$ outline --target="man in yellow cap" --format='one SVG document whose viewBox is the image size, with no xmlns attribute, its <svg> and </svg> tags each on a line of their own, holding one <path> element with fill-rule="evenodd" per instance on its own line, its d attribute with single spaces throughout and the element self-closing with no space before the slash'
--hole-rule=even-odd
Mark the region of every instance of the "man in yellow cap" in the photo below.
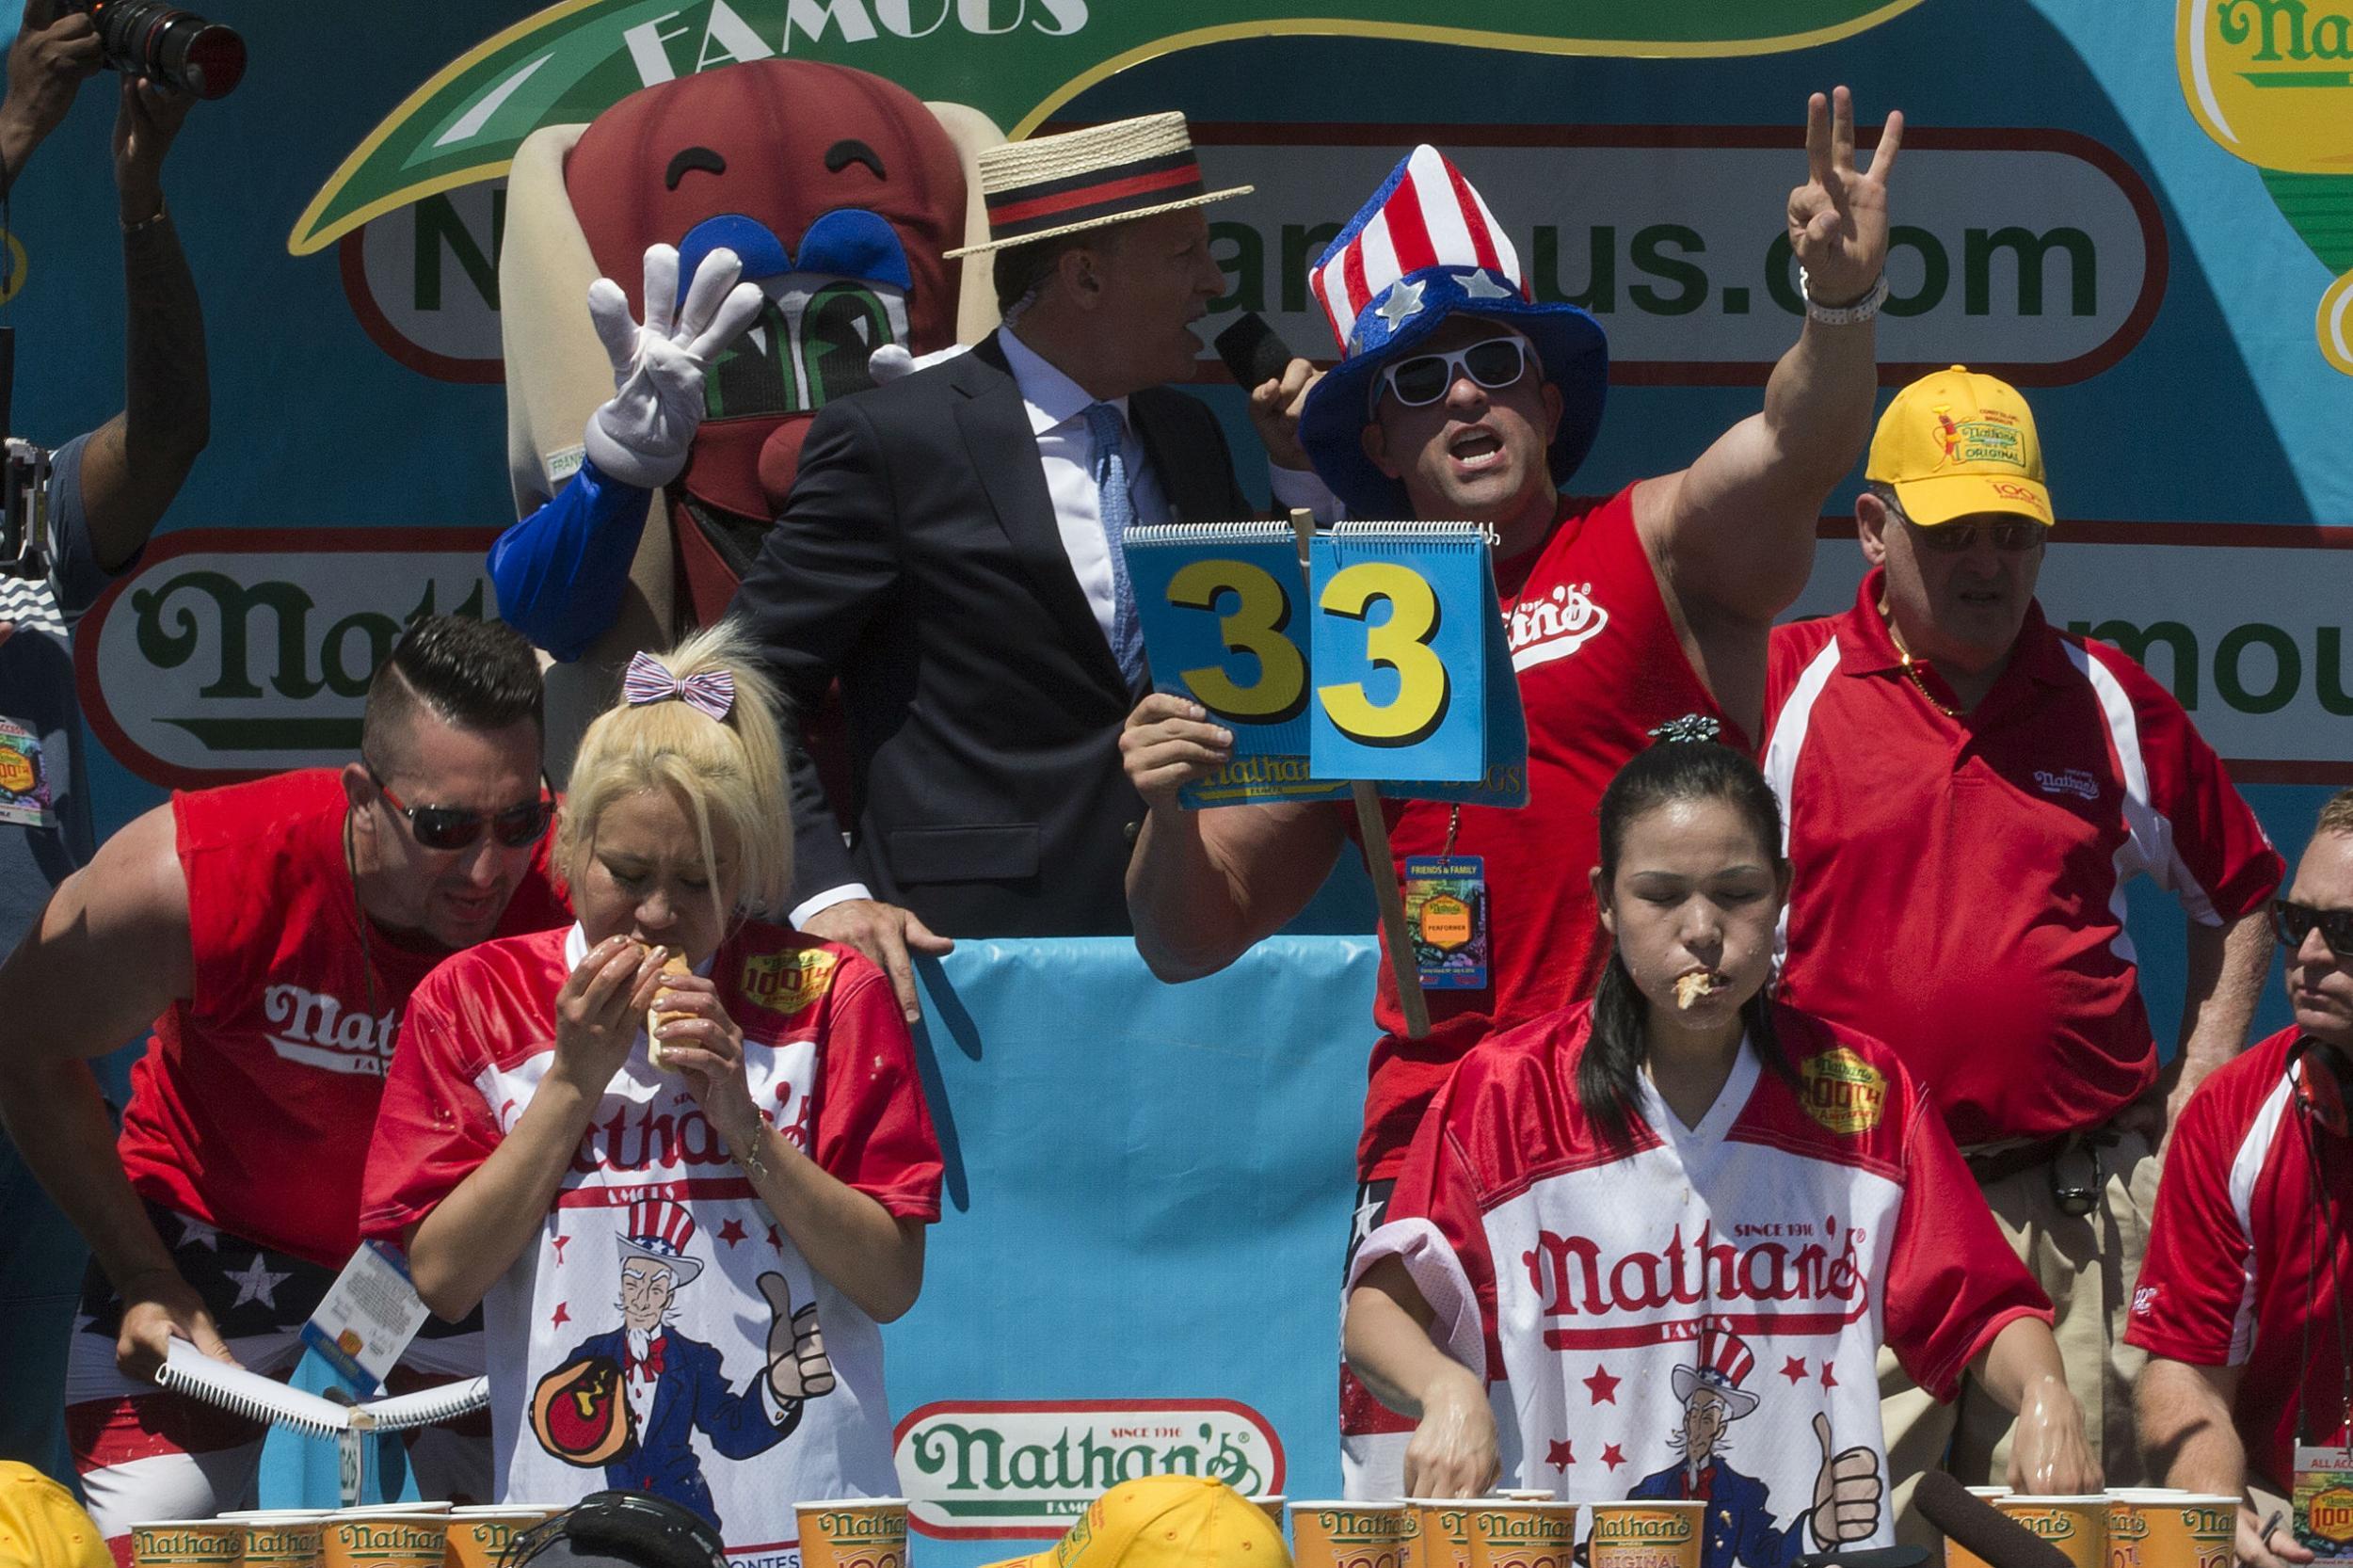
<svg viewBox="0 0 2353 1568">
<path fill-rule="evenodd" d="M 1257 1506 L 1224 1483 L 1208 1478 L 1171 1475 L 1141 1478 L 1118 1484 L 1097 1498 L 1057 1544 L 1044 1552 L 994 1563 L 988 1568 L 1292 1568 L 1279 1528 Z"/>
<path fill-rule="evenodd" d="M 2271 954 L 2266 907 L 2284 868 L 2260 826 L 2172 695 L 2121 650 L 2052 627 L 2034 598 L 2054 516 L 2033 415 L 2013 387 L 1957 366 L 1905 387 L 1879 423 L 1855 515 L 1869 571 L 1845 615 L 1776 629 L 1771 643 L 1764 766 L 1783 804 L 1795 882 L 1782 934 L 1783 986 L 1793 1004 L 1886 1040 L 1928 1085 L 1997 1217 L 2053 1300 L 2068 1379 L 2111 1486 L 2139 1480 L 2130 1387 L 2143 1356 L 2121 1342 L 2167 1128 L 2200 1080 L 2243 1047 Z M 1912 1539 L 1909 1482 L 1952 1449 L 1950 1469 L 1977 1483 L 2006 1465 L 2010 1417 L 1967 1383 L 1954 1406 L 1939 1406 L 1882 1357 L 1881 1391 L 1900 1531 Z M 2187 918 L 2187 984 L 2180 1051 L 2161 1069 L 2124 920 L 2123 885 L 2141 873 L 2174 892 Z M 1822 1115 L 1868 1114 L 1865 1096 Z"/>
</svg>

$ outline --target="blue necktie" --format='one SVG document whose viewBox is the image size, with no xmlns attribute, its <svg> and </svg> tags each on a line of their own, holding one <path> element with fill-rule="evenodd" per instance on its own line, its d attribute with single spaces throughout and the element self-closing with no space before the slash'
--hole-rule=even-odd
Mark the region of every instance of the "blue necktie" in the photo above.
<svg viewBox="0 0 2353 1568">
<path fill-rule="evenodd" d="M 1130 580 L 1123 548 L 1124 534 L 1135 520 L 1122 445 L 1123 421 L 1119 410 L 1106 402 L 1091 404 L 1083 412 L 1093 445 L 1092 475 L 1097 486 L 1100 520 L 1110 556 L 1115 601 L 1111 644 L 1120 667 L 1131 685 L 1140 680 L 1144 667 L 1143 640 Z"/>
</svg>

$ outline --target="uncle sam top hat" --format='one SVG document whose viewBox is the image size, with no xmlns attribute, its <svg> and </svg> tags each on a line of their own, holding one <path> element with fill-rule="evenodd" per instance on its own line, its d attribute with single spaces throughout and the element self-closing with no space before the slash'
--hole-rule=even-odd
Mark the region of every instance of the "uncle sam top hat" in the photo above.
<svg viewBox="0 0 2353 1568">
<path fill-rule="evenodd" d="M 976 158 L 989 232 L 986 240 L 942 253 L 949 260 L 1252 193 L 1253 185 L 1207 190 L 1184 114 L 1173 110 L 983 149 Z"/>
<path fill-rule="evenodd" d="M 1671 1369 L 1671 1382 L 1676 1399 L 1687 1405 L 1696 1393 L 1705 1389 L 1725 1402 L 1729 1418 L 1737 1419 L 1757 1408 L 1759 1397 L 1741 1386 L 1755 1363 L 1748 1345 L 1721 1320 L 1710 1319 L 1704 1324 L 1699 1345 L 1700 1365 L 1696 1368 L 1678 1366 Z"/>
<path fill-rule="evenodd" d="M 1561 424 L 1547 454 L 1553 481 L 1563 483 L 1581 462 L 1597 430 L 1607 386 L 1608 348 L 1602 328 L 1580 308 L 1532 301 L 1513 243 L 1480 195 L 1446 156 L 1425 143 L 1407 155 L 1337 237 L 1311 271 L 1310 281 L 1342 351 L 1341 360 L 1310 391 L 1298 435 L 1320 475 L 1358 518 L 1406 517 L 1412 510 L 1403 487 L 1376 469 L 1360 445 L 1382 366 L 1413 349 L 1457 311 L 1498 321 L 1528 339 L 1564 405 Z"/>
<path fill-rule="evenodd" d="M 675 1287 L 684 1287 L 700 1273 L 703 1264 L 685 1253 L 697 1229 L 691 1214 L 675 1201 L 641 1200 L 632 1203 L 626 1233 L 616 1239 L 624 1265 L 633 1256 L 661 1264 L 673 1271 Z"/>
</svg>

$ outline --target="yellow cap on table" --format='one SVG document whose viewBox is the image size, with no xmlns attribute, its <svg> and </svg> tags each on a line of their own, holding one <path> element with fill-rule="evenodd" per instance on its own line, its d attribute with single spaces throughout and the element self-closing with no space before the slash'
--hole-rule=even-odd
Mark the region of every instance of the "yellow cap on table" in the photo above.
<svg viewBox="0 0 2353 1568">
<path fill-rule="evenodd" d="M 1062 1540 L 1047 1551 L 996 1564 L 992 1568 L 1290 1568 L 1291 1559 L 1281 1535 L 1263 1510 L 1224 1483 L 1205 1478 L 1159 1475 L 1122 1482 L 1096 1499 Z"/>
<path fill-rule="evenodd" d="M 1957 365 L 1913 382 L 1898 392 L 1880 420 L 1868 455 L 1865 478 L 1893 486 L 1905 517 L 1920 526 L 1933 526 L 1977 513 L 2010 513 L 2050 525 L 2055 521 L 2036 425 L 2024 398 L 2005 381 Z"/>
</svg>

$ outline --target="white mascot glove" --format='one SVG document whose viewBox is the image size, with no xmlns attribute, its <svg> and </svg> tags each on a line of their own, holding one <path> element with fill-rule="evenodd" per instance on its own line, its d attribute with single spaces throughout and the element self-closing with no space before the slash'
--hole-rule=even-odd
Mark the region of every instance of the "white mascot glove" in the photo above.
<svg viewBox="0 0 2353 1568">
<path fill-rule="evenodd" d="M 647 250 L 643 270 L 646 320 L 642 328 L 632 318 L 625 294 L 615 281 L 600 278 L 588 289 L 588 311 L 613 365 L 616 392 L 591 416 L 585 430 L 586 455 L 603 473 L 643 489 L 662 487 L 684 468 L 704 408 L 704 374 L 709 366 L 759 315 L 764 296 L 757 284 L 737 281 L 742 264 L 731 249 L 714 249 L 701 262 L 673 324 L 679 258 L 676 248 L 661 243 Z"/>
</svg>

